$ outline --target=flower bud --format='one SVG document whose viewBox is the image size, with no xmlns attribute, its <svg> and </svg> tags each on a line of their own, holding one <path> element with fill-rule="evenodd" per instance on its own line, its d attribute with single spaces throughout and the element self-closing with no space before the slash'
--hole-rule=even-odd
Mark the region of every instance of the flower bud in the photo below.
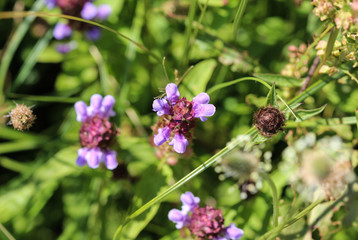
<svg viewBox="0 0 358 240">
<path fill-rule="evenodd" d="M 10 118 L 10 120 L 9 124 L 13 125 L 14 128 L 21 131 L 28 130 L 32 125 L 33 124 L 36 117 L 33 113 L 30 107 L 28 107 L 23 104 L 17 104 L 15 108 L 11 110 L 9 114 Z"/>
<path fill-rule="evenodd" d="M 255 114 L 254 119 L 254 126 L 259 130 L 260 134 L 266 137 L 269 137 L 278 133 L 279 130 L 283 130 L 282 127 L 284 126 L 285 118 L 283 114 L 276 108 L 268 106 L 269 107 L 264 107 L 259 109 L 259 111 Z"/>
</svg>

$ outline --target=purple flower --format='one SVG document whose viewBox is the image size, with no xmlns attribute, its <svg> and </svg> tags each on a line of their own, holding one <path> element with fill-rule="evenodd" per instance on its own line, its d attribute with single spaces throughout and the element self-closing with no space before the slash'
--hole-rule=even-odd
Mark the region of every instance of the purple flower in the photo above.
<svg viewBox="0 0 358 240">
<path fill-rule="evenodd" d="M 193 211 L 193 210 L 196 206 L 197 208 L 200 201 L 200 199 L 199 197 L 195 197 L 191 192 L 187 192 L 183 194 L 182 194 L 180 198 L 183 205 L 182 207 L 182 211 L 187 214 L 189 212 Z"/>
<path fill-rule="evenodd" d="M 83 19 L 90 20 L 94 19 L 97 15 L 98 11 L 96 6 L 92 3 L 90 2 L 86 2 L 83 6 L 82 10 L 81 11 L 81 15 Z"/>
<path fill-rule="evenodd" d="M 93 26 L 94 27 L 89 28 L 86 33 L 86 36 L 89 40 L 96 41 L 101 37 L 101 29 L 99 27 Z"/>
<path fill-rule="evenodd" d="M 173 146 L 174 151 L 181 153 L 185 152 L 191 138 L 191 131 L 195 126 L 196 118 L 200 118 L 202 121 L 206 121 L 206 117 L 213 116 L 216 110 L 214 104 L 209 104 L 210 99 L 207 93 L 201 93 L 194 97 L 192 101 L 188 101 L 185 97 L 181 98 L 176 84 L 170 83 L 165 87 L 166 95 L 163 99 L 154 99 L 152 106 L 154 110 L 160 118 L 158 124 L 158 132 L 154 137 L 154 143 L 158 146 L 162 145 L 165 141 L 170 141 L 169 145 Z"/>
<path fill-rule="evenodd" d="M 101 20 L 106 20 L 111 13 L 112 12 L 112 8 L 108 5 L 105 4 L 98 6 L 96 18 L 100 19 Z"/>
<path fill-rule="evenodd" d="M 67 24 L 59 23 L 57 23 L 53 30 L 53 35 L 55 39 L 60 40 L 70 37 L 72 35 L 72 31 L 71 27 Z"/>
<path fill-rule="evenodd" d="M 57 0 L 45 0 L 45 3 L 48 9 L 53 9 L 57 4 Z"/>
<path fill-rule="evenodd" d="M 169 211 L 168 216 L 169 220 L 170 220 L 175 223 L 176 223 L 176 228 L 179 229 L 180 229 L 189 224 L 189 216 L 181 211 L 176 209 L 173 209 Z"/>
<path fill-rule="evenodd" d="M 113 108 L 115 101 L 114 97 L 110 95 L 105 96 L 104 98 L 98 94 L 94 94 L 91 98 L 90 105 L 88 106 L 82 101 L 76 102 L 74 107 L 77 114 L 77 121 L 82 122 L 79 134 L 80 136 L 80 142 L 82 147 L 78 151 L 78 157 L 76 163 L 79 166 L 83 166 L 87 164 L 90 168 L 98 168 L 102 162 L 104 163 L 108 169 L 115 169 L 118 165 L 116 152 L 110 149 L 111 145 L 116 142 L 116 136 L 118 135 L 118 131 L 114 126 L 114 124 L 108 121 L 108 118 L 115 115 Z"/>
<path fill-rule="evenodd" d="M 181 200 L 183 204 L 181 211 L 177 209 L 173 209 L 169 211 L 168 217 L 172 222 L 176 223 L 176 228 L 179 229 L 186 227 L 190 230 L 191 234 L 197 239 L 202 240 L 206 239 L 221 240 L 239 240 L 243 236 L 244 232 L 234 224 L 230 224 L 228 227 L 224 227 L 224 219 L 221 210 L 214 208 L 210 206 L 203 207 L 199 207 L 200 198 L 196 197 L 190 192 L 187 192 L 181 195 Z"/>
<path fill-rule="evenodd" d="M 77 47 L 77 43 L 73 41 L 72 41 L 68 43 L 61 43 L 56 45 L 56 49 L 59 53 L 66 54 L 68 53 Z"/>
</svg>

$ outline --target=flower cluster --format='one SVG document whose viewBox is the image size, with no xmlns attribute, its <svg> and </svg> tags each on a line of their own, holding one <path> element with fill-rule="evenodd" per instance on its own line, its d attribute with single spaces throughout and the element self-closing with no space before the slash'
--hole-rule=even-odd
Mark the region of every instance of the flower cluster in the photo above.
<svg viewBox="0 0 358 240">
<path fill-rule="evenodd" d="M 111 13 L 112 9 L 109 5 L 102 5 L 98 6 L 94 5 L 92 0 L 45 0 L 48 8 L 51 9 L 56 6 L 60 8 L 61 12 L 64 14 L 82 18 L 88 20 L 106 20 Z M 86 37 L 90 40 L 94 41 L 99 39 L 101 35 L 101 31 L 99 27 L 90 25 L 89 24 L 72 20 L 70 20 L 66 23 L 57 23 L 53 31 L 53 35 L 55 39 L 60 40 L 68 39 L 72 34 L 73 30 L 77 30 L 85 33 Z M 56 48 L 58 52 L 63 53 L 67 53 L 75 48 L 76 48 L 76 43 L 72 41 L 71 42 L 58 44 Z"/>
<path fill-rule="evenodd" d="M 237 228 L 235 224 L 231 224 L 227 227 L 224 226 L 224 219 L 221 210 L 214 208 L 210 206 L 203 207 L 199 207 L 199 203 L 200 201 L 199 197 L 195 197 L 191 192 L 187 192 L 181 195 L 181 200 L 183 205 L 181 210 L 173 209 L 169 212 L 168 217 L 172 222 L 176 223 L 176 228 L 179 229 L 186 227 L 190 230 L 191 234 L 197 239 L 204 240 L 204 239 L 223 240 L 237 240 L 241 238 L 244 233 L 242 229 Z"/>
<path fill-rule="evenodd" d="M 206 117 L 212 116 L 215 112 L 215 106 L 212 104 L 208 104 L 210 99 L 207 93 L 201 93 L 194 97 L 192 101 L 188 101 L 185 97 L 181 98 L 176 84 L 170 83 L 165 87 L 166 95 L 163 99 L 155 99 L 152 106 L 154 111 L 160 116 L 157 126 L 158 126 L 156 135 L 154 137 L 154 142 L 157 147 L 170 140 L 169 145 L 172 145 L 174 149 L 177 153 L 184 153 L 189 142 L 192 138 L 191 131 L 195 126 L 196 122 L 196 118 L 200 118 L 201 121 L 206 121 Z"/>
<path fill-rule="evenodd" d="M 108 169 L 114 169 L 119 165 L 116 159 L 117 155 L 116 151 L 110 149 L 111 145 L 116 142 L 116 137 L 120 132 L 115 128 L 113 123 L 109 122 L 108 119 L 116 113 L 112 110 L 115 100 L 113 96 L 108 95 L 103 98 L 100 94 L 95 94 L 91 97 L 90 106 L 88 106 L 82 101 L 76 102 L 75 107 L 77 115 L 77 121 L 82 122 L 79 134 L 80 136 L 80 142 L 82 147 L 78 151 L 78 157 L 76 162 L 78 166 L 83 166 L 87 164 L 90 168 L 98 168 L 101 163 L 104 163 Z"/>
<path fill-rule="evenodd" d="M 305 74 L 307 73 L 308 69 L 307 64 L 308 66 L 309 57 L 307 51 L 306 53 L 307 47 L 307 45 L 302 43 L 297 47 L 293 45 L 288 46 L 289 56 L 289 62 L 281 72 L 281 75 L 292 77 L 299 78 Z"/>
<path fill-rule="evenodd" d="M 23 104 L 16 104 L 16 107 L 12 109 L 9 113 L 9 115 L 5 115 L 5 117 L 10 117 L 10 122 L 9 120 L 8 124 L 13 126 L 15 130 L 16 129 L 20 131 L 28 130 L 33 124 L 36 119 L 36 117 L 33 113 L 31 107 L 29 107 Z"/>
</svg>

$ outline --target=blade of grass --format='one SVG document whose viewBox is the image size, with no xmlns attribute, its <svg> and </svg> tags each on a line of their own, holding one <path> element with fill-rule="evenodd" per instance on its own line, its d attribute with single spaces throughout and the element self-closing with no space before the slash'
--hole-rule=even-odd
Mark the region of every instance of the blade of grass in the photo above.
<svg viewBox="0 0 358 240">
<path fill-rule="evenodd" d="M 242 17 L 245 11 L 248 1 L 249 0 L 240 0 L 238 4 L 238 5 L 235 16 L 234 21 L 233 28 L 234 40 L 236 41 L 238 36 L 238 32 Z"/>
<path fill-rule="evenodd" d="M 24 63 L 20 69 L 20 71 L 18 75 L 14 81 L 11 87 L 12 90 L 16 90 L 21 84 L 23 84 L 35 65 L 39 56 L 48 45 L 48 44 L 52 38 L 52 31 L 47 31 L 47 32 L 43 37 L 39 39 L 35 46 L 34 46 L 26 59 L 25 59 Z"/>
<path fill-rule="evenodd" d="M 182 67 L 188 66 L 189 52 L 192 42 L 192 28 L 195 16 L 196 9 L 197 5 L 197 0 L 192 0 L 191 3 L 189 10 L 188 17 L 186 24 L 185 35 L 185 42 L 183 54 L 182 59 Z"/>
<path fill-rule="evenodd" d="M 43 96 L 31 95 L 12 93 L 8 93 L 7 96 L 12 99 L 19 99 L 32 101 L 39 102 L 50 102 L 69 103 L 74 103 L 80 100 L 80 98 L 75 98 L 59 96 Z"/>
<path fill-rule="evenodd" d="M 0 92 L 2 93 L 4 89 L 6 75 L 14 54 L 18 47 L 21 41 L 25 35 L 30 25 L 36 17 L 32 15 L 31 16 L 29 15 L 18 27 L 15 32 L 10 41 L 9 44 L 5 50 L 3 56 L 1 60 L 0 69 Z M 36 11 L 44 7 L 44 2 L 43 0 L 39 0 L 34 3 L 34 4 L 31 10 Z M 0 103 L 1 105 L 4 100 L 1 93 L 0 98 Z M 2 14 L 0 11 L 0 19 L 2 19 Z M 8 18 L 13 18 L 11 17 L 5 17 Z M 21 16 L 24 17 L 26 16 Z"/>
<path fill-rule="evenodd" d="M 357 120 L 355 116 L 350 116 L 352 117 L 334 118 L 324 119 L 310 120 L 306 120 L 298 123 L 294 121 L 289 121 L 285 122 L 285 124 L 284 128 L 288 128 L 307 127 L 312 127 L 325 126 L 344 125 L 352 125 L 357 123 Z"/>
</svg>

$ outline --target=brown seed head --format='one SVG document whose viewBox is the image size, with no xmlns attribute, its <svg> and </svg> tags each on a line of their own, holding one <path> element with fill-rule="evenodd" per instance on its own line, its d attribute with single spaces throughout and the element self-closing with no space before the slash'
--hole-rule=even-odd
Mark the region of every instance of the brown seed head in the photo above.
<svg viewBox="0 0 358 240">
<path fill-rule="evenodd" d="M 36 117 L 33 113 L 30 107 L 28 107 L 23 104 L 17 104 L 15 108 L 11 110 L 9 114 L 10 118 L 10 124 L 12 124 L 14 128 L 21 131 L 28 130 L 32 125 L 33 124 Z"/>
<path fill-rule="evenodd" d="M 260 134 L 266 137 L 269 137 L 278 133 L 279 130 L 283 130 L 282 127 L 284 126 L 285 118 L 284 116 L 277 108 L 268 106 L 269 107 L 264 107 L 259 109 L 259 111 L 255 114 L 254 119 L 254 126 L 259 130 Z"/>
</svg>

